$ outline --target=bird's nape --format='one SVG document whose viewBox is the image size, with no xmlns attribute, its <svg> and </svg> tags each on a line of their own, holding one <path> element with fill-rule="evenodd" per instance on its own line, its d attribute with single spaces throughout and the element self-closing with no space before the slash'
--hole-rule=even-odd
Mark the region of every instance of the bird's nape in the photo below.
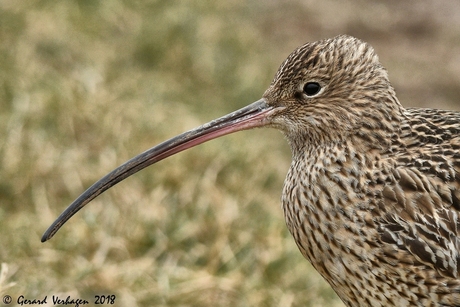
<svg viewBox="0 0 460 307">
<path fill-rule="evenodd" d="M 63 225 L 70 218 L 92 200 L 116 184 L 146 167 L 164 159 L 179 152 L 224 135 L 243 130 L 269 125 L 273 115 L 283 109 L 282 107 L 273 107 L 268 105 L 265 99 L 260 99 L 252 104 L 189 131 L 183 133 L 160 144 L 138 155 L 115 169 L 95 183 L 77 198 L 55 221 L 46 231 L 43 235 L 41 241 L 44 242 L 50 239 Z"/>
</svg>

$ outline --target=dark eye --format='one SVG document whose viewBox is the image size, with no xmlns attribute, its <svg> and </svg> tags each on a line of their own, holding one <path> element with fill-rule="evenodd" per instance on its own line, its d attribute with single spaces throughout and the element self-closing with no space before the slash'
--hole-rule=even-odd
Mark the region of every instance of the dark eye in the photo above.
<svg viewBox="0 0 460 307">
<path fill-rule="evenodd" d="M 313 96 L 317 94 L 321 89 L 321 87 L 319 83 L 315 82 L 309 82 L 305 84 L 303 88 L 303 92 L 308 96 Z"/>
</svg>

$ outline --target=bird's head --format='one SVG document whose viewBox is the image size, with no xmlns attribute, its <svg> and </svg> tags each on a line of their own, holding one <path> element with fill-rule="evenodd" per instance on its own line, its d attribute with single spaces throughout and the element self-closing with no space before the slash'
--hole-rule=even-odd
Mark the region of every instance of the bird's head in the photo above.
<svg viewBox="0 0 460 307">
<path fill-rule="evenodd" d="M 393 123 L 400 117 L 401 107 L 390 84 L 387 72 L 380 62 L 372 47 L 363 41 L 347 35 L 341 35 L 334 38 L 306 44 L 298 48 L 282 63 L 271 84 L 263 96 L 269 106 L 285 108 L 271 119 L 271 124 L 282 130 L 295 150 L 299 146 L 316 146 L 329 142 L 334 142 L 347 137 L 351 134 L 371 134 L 380 131 L 388 132 L 393 129 Z"/>
<path fill-rule="evenodd" d="M 287 137 L 294 151 L 301 150 L 304 145 L 317 146 L 323 143 L 339 141 L 350 134 L 360 135 L 373 146 L 378 146 L 379 142 L 386 142 L 382 134 L 392 129 L 392 124 L 401 112 L 401 108 L 389 83 L 386 71 L 380 64 L 372 48 L 364 42 L 349 36 L 339 36 L 335 38 L 306 44 L 298 48 L 283 62 L 271 84 L 261 99 L 248 106 L 175 137 L 156 146 L 133 158 L 111 172 L 90 187 L 69 206 L 48 229 L 42 237 L 42 241 L 49 240 L 67 220 L 93 199 L 117 183 L 148 166 L 174 154 L 212 139 L 234 132 L 257 127 L 270 126 L 282 130 Z"/>
</svg>

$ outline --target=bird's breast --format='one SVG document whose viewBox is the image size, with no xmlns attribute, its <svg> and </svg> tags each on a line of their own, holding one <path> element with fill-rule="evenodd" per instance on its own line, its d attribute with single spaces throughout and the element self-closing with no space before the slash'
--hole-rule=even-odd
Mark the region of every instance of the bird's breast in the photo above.
<svg viewBox="0 0 460 307">
<path fill-rule="evenodd" d="M 350 148 L 335 149 L 328 157 L 324 158 L 326 154 L 306 157 L 305 159 L 294 159 L 285 181 L 282 199 L 283 208 L 287 225 L 301 252 L 342 298 L 359 296 L 365 279 L 369 279 L 367 275 L 372 269 L 377 261 L 374 246 L 376 239 L 379 235 L 376 227 L 368 227 L 374 223 L 372 214 L 374 203 L 365 195 L 371 192 L 366 173 L 363 169 L 366 163 L 366 158 L 350 152 Z"/>
<path fill-rule="evenodd" d="M 304 159 L 294 159 L 289 170 L 285 183 L 282 200 L 287 225 L 303 254 L 313 263 L 324 263 L 324 256 L 334 262 L 343 259 L 342 254 L 350 252 L 350 247 L 355 245 L 354 238 L 369 235 L 362 233 L 362 227 L 372 219 L 369 212 L 369 202 L 365 195 L 369 192 L 365 173 L 361 171 L 363 159 L 346 151 L 341 154 L 336 149 L 332 155 L 318 155 Z"/>
</svg>

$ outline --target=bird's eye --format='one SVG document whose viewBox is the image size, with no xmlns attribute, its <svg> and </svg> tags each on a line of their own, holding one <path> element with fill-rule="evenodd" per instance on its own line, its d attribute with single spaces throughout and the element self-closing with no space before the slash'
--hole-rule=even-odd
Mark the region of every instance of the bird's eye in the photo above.
<svg viewBox="0 0 460 307">
<path fill-rule="evenodd" d="M 319 83 L 315 82 L 309 82 L 305 84 L 303 88 L 303 92 L 308 96 L 313 96 L 317 94 L 321 89 L 321 87 Z"/>
</svg>

